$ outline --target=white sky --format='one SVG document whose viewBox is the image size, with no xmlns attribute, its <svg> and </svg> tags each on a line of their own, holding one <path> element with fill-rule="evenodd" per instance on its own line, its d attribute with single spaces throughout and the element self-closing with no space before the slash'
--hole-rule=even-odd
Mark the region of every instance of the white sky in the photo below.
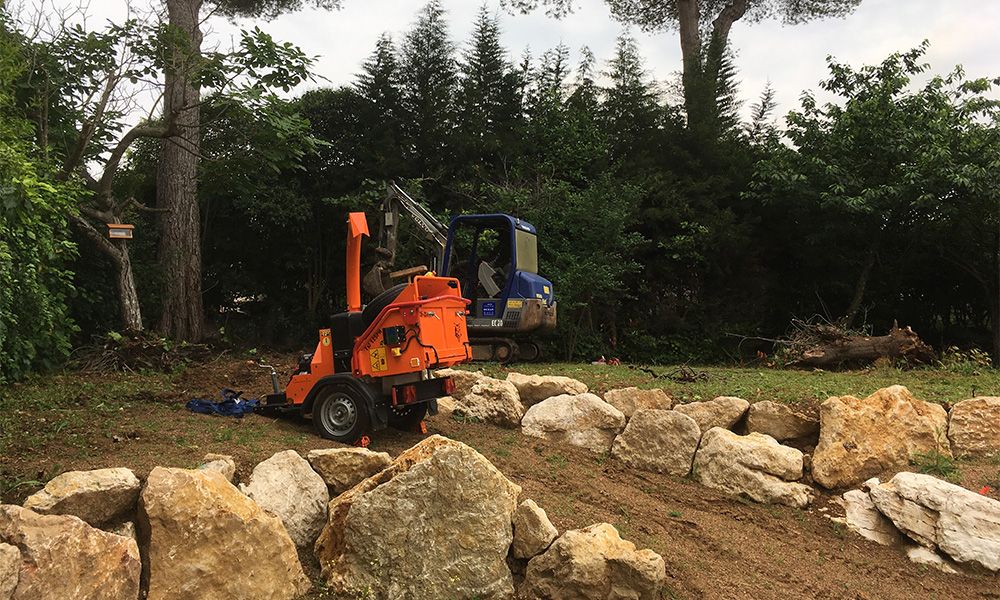
<svg viewBox="0 0 1000 600">
<path fill-rule="evenodd" d="M 804 89 L 814 89 L 826 74 L 825 59 L 828 54 L 854 65 L 879 62 L 891 52 L 910 49 L 926 38 L 932 43 L 927 59 L 935 73 L 947 73 L 957 64 L 963 64 L 969 77 L 1000 75 L 1000 0 L 864 0 L 858 10 L 846 19 L 818 21 L 788 28 L 775 21 L 756 24 L 737 22 L 730 37 L 737 54 L 738 78 L 745 112 L 769 79 L 776 89 L 780 115 L 797 106 L 798 97 Z M 382 32 L 389 31 L 398 41 L 409 28 L 424 0 L 344 0 L 342 11 L 305 10 L 266 22 L 241 21 L 234 25 L 221 18 L 210 19 L 206 44 L 224 43 L 240 29 L 256 25 L 281 41 L 291 41 L 316 58 L 315 73 L 327 79 L 302 88 L 350 83 Z M 563 20 L 550 19 L 542 11 L 529 15 L 510 15 L 499 8 L 499 0 L 486 0 L 487 6 L 501 13 L 505 44 L 515 60 L 527 46 L 535 57 L 562 41 L 573 50 L 573 65 L 577 62 L 579 48 L 587 44 L 602 63 L 611 57 L 621 26 L 613 21 L 603 0 L 579 0 L 576 12 Z M 680 68 L 680 46 L 675 31 L 648 35 L 634 30 L 651 76 L 660 82 L 670 80 Z M 482 0 L 444 0 L 453 39 L 462 47 Z M 124 15 L 125 0 L 90 0 L 91 26 Z M 136 0 L 136 5 L 157 4 L 156 0 Z M 56 4 L 68 4 L 72 0 L 54 0 Z"/>
</svg>

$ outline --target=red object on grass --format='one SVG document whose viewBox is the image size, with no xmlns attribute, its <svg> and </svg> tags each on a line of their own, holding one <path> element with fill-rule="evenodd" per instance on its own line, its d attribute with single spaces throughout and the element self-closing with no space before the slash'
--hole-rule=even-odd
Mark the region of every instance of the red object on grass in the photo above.
<svg viewBox="0 0 1000 600">
<path fill-rule="evenodd" d="M 990 493 L 991 489 L 988 485 L 984 485 L 980 490 L 979 493 L 982 495 L 986 496 Z"/>
</svg>

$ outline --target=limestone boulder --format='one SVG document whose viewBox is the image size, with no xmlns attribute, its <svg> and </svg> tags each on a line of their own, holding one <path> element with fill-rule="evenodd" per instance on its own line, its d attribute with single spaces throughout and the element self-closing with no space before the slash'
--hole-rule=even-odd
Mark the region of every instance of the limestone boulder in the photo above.
<svg viewBox="0 0 1000 600">
<path fill-rule="evenodd" d="M 1000 454 L 1000 397 L 978 397 L 959 402 L 951 410 L 948 428 L 948 434 L 953 452 L 957 455 L 979 457 L 996 455 Z"/>
<path fill-rule="evenodd" d="M 509 428 L 517 428 L 524 414 L 524 407 L 521 402 L 517 388 L 511 382 L 485 377 L 478 381 L 460 401 L 454 412 L 487 423 Z"/>
<path fill-rule="evenodd" d="M 392 459 L 388 453 L 372 451 L 366 448 L 344 447 L 312 450 L 308 452 L 307 459 L 312 468 L 318 473 L 334 495 L 341 493 L 385 468 L 391 463 Z"/>
<path fill-rule="evenodd" d="M 635 412 L 622 433 L 615 439 L 611 454 L 630 467 L 643 470 L 680 476 L 685 476 L 690 472 L 693 460 L 701 435 L 700 429 L 694 419 L 678 411 L 651 409 L 640 409 Z"/>
<path fill-rule="evenodd" d="M 583 383 L 575 379 L 563 376 L 533 375 L 528 375 L 512 372 L 507 375 L 506 380 L 514 385 L 518 391 L 523 404 L 528 407 L 553 397 L 563 395 L 577 395 L 587 393 L 589 388 Z"/>
<path fill-rule="evenodd" d="M 749 407 L 747 419 L 747 431 L 768 435 L 779 441 L 813 438 L 819 434 L 819 420 L 805 415 L 796 411 L 789 406 L 770 401 L 761 401 L 753 404 Z"/>
<path fill-rule="evenodd" d="M 734 494 L 743 494 L 758 502 L 780 504 L 802 508 L 811 503 L 811 487 L 795 482 L 803 476 L 803 455 L 799 450 L 781 445 L 771 437 L 757 433 L 741 436 L 717 426 L 704 434 L 694 460 L 695 478 L 706 486 Z"/>
<path fill-rule="evenodd" d="M 533 558 L 528 564 L 521 596 L 535 600 L 617 600 L 621 599 L 652 600 L 659 598 L 659 592 L 665 578 L 665 564 L 662 558 L 650 549 L 636 550 L 635 544 L 621 539 L 616 529 L 611 524 L 601 523 L 583 529 L 567 531 L 554 542 L 546 552 Z"/>
<path fill-rule="evenodd" d="M 134 511 L 140 488 L 140 482 L 131 470 L 126 468 L 109 468 L 87 471 L 72 471 L 63 473 L 49 481 L 42 490 L 28 497 L 23 506 L 40 514 L 62 514 L 76 516 L 94 526 L 100 526 Z"/>
<path fill-rule="evenodd" d="M 558 531 L 549 520 L 545 511 L 532 500 L 528 499 L 521 503 L 516 510 L 513 517 L 513 542 L 511 548 L 512 555 L 518 559 L 530 559 L 546 550 L 558 536 Z"/>
<path fill-rule="evenodd" d="M 521 430 L 523 434 L 556 442 L 586 448 L 597 454 L 610 451 L 615 438 L 625 427 L 625 417 L 620 411 L 593 394 L 584 393 L 576 395 L 562 395 L 549 398 L 531 406 L 526 412 L 521 422 Z"/>
<path fill-rule="evenodd" d="M 141 564 L 139 551 L 135 540 L 119 536 L 96 529 L 77 517 L 68 515 L 42 515 L 28 509 L 11 505 L 2 505 L 0 509 L 0 544 L 15 547 L 18 552 L 16 563 L 19 568 L 13 593 L 8 597 L 14 600 L 135 600 L 139 594 Z M 10 570 L 15 563 L 13 554 L 6 548 L 0 555 L 0 591 L 12 581 Z"/>
<path fill-rule="evenodd" d="M 435 371 L 435 377 L 451 377 L 455 385 L 455 389 L 452 395 L 457 400 L 461 401 L 467 394 L 471 393 L 473 386 L 481 380 L 489 377 L 478 371 L 471 371 L 460 369 L 446 368 Z"/>
<path fill-rule="evenodd" d="M 896 528 L 919 544 L 933 550 L 937 550 L 958 563 L 970 564 L 996 572 L 1000 570 L 1000 501 L 995 500 L 925 474 L 902 472 L 895 475 L 890 481 L 870 487 L 870 496 L 878 510 L 892 521 Z"/>
<path fill-rule="evenodd" d="M 266 512 L 254 501 L 243 494 L 220 473 L 213 470 L 191 470 L 157 467 L 152 470 L 140 498 L 139 522 L 140 538 L 144 547 L 143 557 L 149 574 L 148 600 L 178 600 L 182 599 L 225 600 L 236 598 L 266 598 L 270 600 L 289 600 L 306 593 L 310 585 L 299 562 L 295 546 L 280 519 Z"/>
<path fill-rule="evenodd" d="M 330 505 L 328 522 L 314 548 L 325 580 L 334 593 L 366 597 L 374 600 L 440 598 L 510 598 L 513 594 L 512 576 L 505 561 L 512 541 L 512 519 L 520 490 L 479 453 L 465 444 L 434 435 L 399 455 L 390 466 L 336 497 Z"/>
<path fill-rule="evenodd" d="M 840 502 L 845 511 L 845 517 L 841 520 L 848 528 L 864 538 L 882 545 L 895 547 L 903 544 L 904 538 L 889 519 L 879 512 L 866 489 L 849 490 L 842 495 Z M 867 485 L 878 485 L 879 481 L 875 479 Z"/>
<path fill-rule="evenodd" d="M 450 417 L 453 415 L 458 407 L 458 401 L 452 396 L 437 398 L 438 415 L 445 418 Z"/>
<path fill-rule="evenodd" d="M 912 562 L 932 567 L 947 574 L 958 574 L 959 570 L 955 568 L 954 563 L 939 553 L 920 545 L 915 545 L 906 548 L 906 555 Z"/>
<path fill-rule="evenodd" d="M 203 463 L 197 468 L 204 469 L 215 470 L 223 474 L 228 481 L 232 482 L 235 476 L 236 466 L 235 461 L 232 456 L 228 455 L 216 454 L 209 453 L 204 456 Z"/>
<path fill-rule="evenodd" d="M 706 432 L 713 428 L 718 427 L 725 429 L 731 429 L 740 421 L 747 412 L 750 405 L 747 401 L 737 397 L 722 396 L 709 401 L 697 402 L 676 405 L 673 409 L 694 419 L 702 432 Z"/>
<path fill-rule="evenodd" d="M 314 543 L 325 523 L 327 506 L 330 498 L 326 482 L 295 450 L 287 450 L 275 454 L 255 467 L 246 485 L 241 487 L 242 491 L 265 510 L 281 519 L 289 535 L 298 548 L 308 548 Z"/>
<path fill-rule="evenodd" d="M 941 406 L 918 400 L 904 386 L 893 386 L 878 391 L 864 399 L 847 396 L 830 398 L 821 405 L 820 414 L 821 424 L 819 442 L 812 457 L 812 473 L 816 482 L 829 489 L 851 486 L 883 472 L 906 465 L 912 457 L 920 453 L 939 452 L 951 456 L 946 436 L 947 414 Z"/>
<path fill-rule="evenodd" d="M 605 401 L 621 411 L 629 420 L 636 410 L 646 409 L 669 410 L 673 405 L 673 400 L 663 389 L 657 388 L 645 390 L 634 387 L 611 390 L 604 395 Z"/>
<path fill-rule="evenodd" d="M 17 547 L 4 543 L 0 543 L 0 600 L 10 600 L 17 586 L 19 579 L 19 573 L 22 563 L 20 552 Z"/>
</svg>

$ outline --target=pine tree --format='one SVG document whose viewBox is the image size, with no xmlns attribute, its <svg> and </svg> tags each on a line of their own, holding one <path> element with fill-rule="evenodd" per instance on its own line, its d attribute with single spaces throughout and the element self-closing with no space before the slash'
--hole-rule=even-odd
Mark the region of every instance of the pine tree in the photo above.
<svg viewBox="0 0 1000 600">
<path fill-rule="evenodd" d="M 434 174 L 426 171 L 446 166 L 450 161 L 449 147 L 455 120 L 455 98 L 457 75 L 454 44 L 450 41 L 444 11 L 440 0 L 432 0 L 420 11 L 416 24 L 406 37 L 401 50 L 401 81 L 403 86 L 401 98 L 404 120 L 403 125 L 418 165 L 429 176 Z"/>
<path fill-rule="evenodd" d="M 497 17 L 490 14 L 484 4 L 479 12 L 468 47 L 464 54 L 460 70 L 460 93 L 458 111 L 458 128 L 462 133 L 462 150 L 460 158 L 477 168 L 496 159 L 505 141 L 509 141 L 521 112 L 521 78 L 506 57 L 506 52 L 500 41 L 500 29 Z"/>
<path fill-rule="evenodd" d="M 608 70 L 604 73 L 612 83 L 605 93 L 603 112 L 611 137 L 615 142 L 615 153 L 619 155 L 630 153 L 634 150 L 642 148 L 647 137 L 656 128 L 659 109 L 656 91 L 650 82 L 635 40 L 629 34 L 623 34 L 618 38 L 615 56 L 608 62 Z"/>
<path fill-rule="evenodd" d="M 589 47 L 585 46 L 580 49 L 581 59 L 577 68 L 576 79 L 568 103 L 573 107 L 591 112 L 596 112 L 599 105 L 599 90 L 595 81 L 596 58 Z"/>
<path fill-rule="evenodd" d="M 377 41 L 375 49 L 362 66 L 362 72 L 358 74 L 353 90 L 360 97 L 358 119 L 364 126 L 357 132 L 362 140 L 354 160 L 368 164 L 380 178 L 393 178 L 405 175 L 402 163 L 403 117 L 399 62 L 395 45 L 390 35 L 384 33 Z"/>
</svg>

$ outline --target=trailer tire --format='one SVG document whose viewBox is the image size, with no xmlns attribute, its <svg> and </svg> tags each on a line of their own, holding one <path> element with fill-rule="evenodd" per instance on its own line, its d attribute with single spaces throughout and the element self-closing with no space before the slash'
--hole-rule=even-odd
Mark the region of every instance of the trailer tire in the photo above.
<svg viewBox="0 0 1000 600">
<path fill-rule="evenodd" d="M 367 399 L 352 386 L 343 384 L 333 383 L 324 386 L 318 393 L 312 405 L 312 422 L 315 430 L 323 438 L 346 444 L 355 444 L 370 428 L 370 417 Z"/>
</svg>

